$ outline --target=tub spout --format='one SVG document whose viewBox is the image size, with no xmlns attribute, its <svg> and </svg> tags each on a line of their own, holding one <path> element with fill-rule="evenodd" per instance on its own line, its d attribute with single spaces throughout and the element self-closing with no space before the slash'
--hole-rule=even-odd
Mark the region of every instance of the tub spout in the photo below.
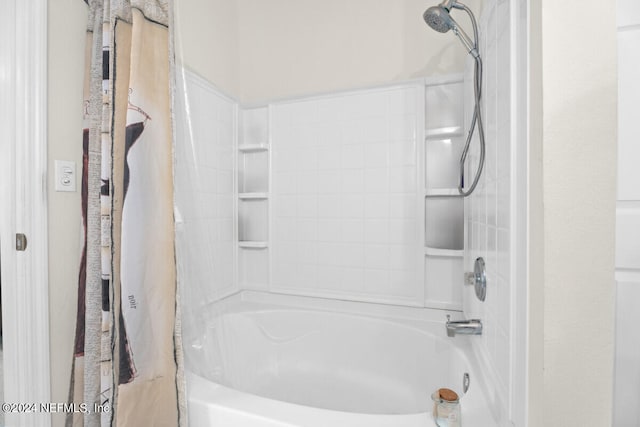
<svg viewBox="0 0 640 427">
<path fill-rule="evenodd" d="M 446 329 L 448 337 L 453 337 L 457 335 L 481 335 L 483 328 L 482 321 L 478 319 L 465 320 L 459 321 L 451 321 L 449 315 L 447 315 Z"/>
</svg>

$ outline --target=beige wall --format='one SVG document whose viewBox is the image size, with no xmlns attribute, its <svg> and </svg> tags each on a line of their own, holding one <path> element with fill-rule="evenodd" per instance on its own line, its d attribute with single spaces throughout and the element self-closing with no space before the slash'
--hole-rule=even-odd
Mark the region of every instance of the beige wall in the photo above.
<svg viewBox="0 0 640 427">
<path fill-rule="evenodd" d="M 48 194 L 49 238 L 49 290 L 50 310 L 51 402 L 66 402 L 68 396 L 75 330 L 79 258 L 81 249 L 80 180 L 77 181 L 78 191 L 74 193 L 54 192 L 53 160 L 72 160 L 76 162 L 78 175 L 82 169 L 82 85 L 84 73 L 84 45 L 87 16 L 84 2 L 77 0 L 57 0 L 49 2 L 48 37 L 48 129 L 49 189 Z M 63 414 L 53 414 L 53 426 L 63 426 Z"/>
<path fill-rule="evenodd" d="M 363 86 L 407 79 L 462 71 L 466 51 L 452 33 L 442 34 L 429 29 L 422 19 L 422 14 L 430 2 L 411 0 L 326 0 L 322 1 L 310 0 L 293 1 L 289 0 L 240 0 L 238 4 L 239 12 L 239 47 L 240 51 L 239 70 L 241 85 L 240 97 L 242 101 L 252 103 L 272 99 Z M 480 10 L 478 0 L 467 2 L 476 11 Z M 456 14 L 463 26 L 467 25 L 465 14 Z"/>
<path fill-rule="evenodd" d="M 422 18 L 422 13 L 432 3 L 416 0 L 269 0 L 182 0 L 177 3 L 176 23 L 179 53 L 187 66 L 242 102 L 250 104 L 287 97 L 359 87 L 420 77 L 462 72 L 466 51 L 452 33 L 440 34 L 428 28 Z M 478 14 L 481 7 L 481 0 L 467 0 L 467 4 Z M 469 29 L 470 25 L 464 13 L 455 12 L 462 26 Z"/>
<path fill-rule="evenodd" d="M 536 269 L 531 284 L 532 335 L 530 343 L 533 368 L 531 422 L 532 427 L 548 425 L 599 427 L 611 425 L 613 366 L 614 254 L 617 116 L 616 24 L 615 7 L 603 8 L 595 1 L 572 0 L 561 2 L 545 0 L 532 16 L 532 36 L 539 43 L 541 64 L 534 63 L 532 81 L 538 83 L 534 97 L 541 108 L 542 120 L 534 118 L 538 140 L 533 141 L 532 164 L 536 170 L 531 175 L 532 195 L 540 195 L 542 206 L 532 206 L 532 268 Z M 541 325 L 544 331 L 542 338 L 536 331 Z"/>
<path fill-rule="evenodd" d="M 183 62 L 189 68 L 216 85 L 219 89 L 235 97 L 239 94 L 238 62 L 239 56 L 237 31 L 238 27 L 237 5 L 235 0 L 180 0 L 175 2 L 175 18 L 176 56 L 179 62 Z"/>
</svg>

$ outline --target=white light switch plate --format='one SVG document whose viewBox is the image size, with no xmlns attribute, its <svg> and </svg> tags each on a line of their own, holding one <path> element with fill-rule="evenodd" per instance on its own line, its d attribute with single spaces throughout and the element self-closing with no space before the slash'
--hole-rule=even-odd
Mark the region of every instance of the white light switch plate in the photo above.
<svg viewBox="0 0 640 427">
<path fill-rule="evenodd" d="M 76 163 L 72 161 L 67 161 L 55 160 L 55 190 L 61 192 L 76 192 Z"/>
</svg>

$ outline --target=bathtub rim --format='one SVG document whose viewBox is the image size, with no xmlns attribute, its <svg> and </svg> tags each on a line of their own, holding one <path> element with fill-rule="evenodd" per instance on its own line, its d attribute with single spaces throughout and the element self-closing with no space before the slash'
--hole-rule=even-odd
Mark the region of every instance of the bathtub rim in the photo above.
<svg viewBox="0 0 640 427">
<path fill-rule="evenodd" d="M 187 383 L 187 395 L 190 413 L 193 406 L 199 405 L 212 412 L 221 411 L 235 413 L 240 416 L 264 422 L 278 424 L 265 424 L 285 427 L 326 427 L 328 422 L 332 425 L 347 425 L 351 427 L 413 427 L 417 425 L 428 427 L 437 427 L 431 416 L 430 412 L 411 414 L 391 415 L 354 413 L 313 407 L 269 398 L 241 391 L 213 382 L 185 369 L 185 375 Z"/>
<path fill-rule="evenodd" d="M 332 313 L 349 316 L 361 317 L 392 324 L 399 327 L 408 328 L 415 332 L 429 335 L 431 339 L 444 340 L 455 340 L 451 346 L 462 352 L 471 369 L 471 387 L 478 388 L 476 392 L 486 404 L 486 411 L 476 407 L 471 408 L 463 406 L 463 414 L 475 413 L 478 418 L 493 421 L 478 425 L 495 426 L 496 414 L 492 409 L 492 401 L 496 398 L 487 392 L 494 389 L 487 384 L 491 377 L 480 369 L 481 364 L 473 344 L 480 337 L 464 336 L 450 338 L 446 336 L 445 327 L 446 314 L 452 314 L 457 317 L 462 317 L 462 313 L 458 311 L 428 308 L 420 308 L 392 305 L 386 305 L 294 295 L 274 294 L 259 291 L 243 290 L 215 303 L 226 313 L 241 312 L 295 311 L 310 311 L 325 315 Z M 299 410 L 325 411 L 329 413 L 350 414 L 358 416 L 393 417 L 395 424 L 388 425 L 400 427 L 399 417 L 424 417 L 424 413 L 394 415 L 351 413 L 281 401 L 238 390 L 197 375 L 186 367 L 186 377 L 199 384 L 209 383 L 208 389 L 215 390 L 215 396 L 224 396 L 224 402 L 242 400 L 243 396 L 253 402 L 262 402 L 261 408 L 282 405 L 291 405 Z M 241 405 L 241 410 L 258 417 L 266 415 L 253 413 L 250 408 Z M 219 409 L 224 408 L 217 403 L 200 399 L 201 404 L 210 404 Z M 187 381 L 187 392 L 189 397 L 189 381 Z M 289 424 L 295 426 L 308 424 Z"/>
</svg>

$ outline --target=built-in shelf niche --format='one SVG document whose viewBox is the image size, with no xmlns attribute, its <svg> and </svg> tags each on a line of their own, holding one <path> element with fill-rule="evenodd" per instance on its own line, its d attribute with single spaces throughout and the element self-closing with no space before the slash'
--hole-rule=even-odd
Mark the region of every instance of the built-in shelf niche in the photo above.
<svg viewBox="0 0 640 427">
<path fill-rule="evenodd" d="M 268 209 L 269 187 L 269 150 L 268 111 L 267 107 L 241 110 L 241 123 L 239 136 L 238 153 L 238 231 L 239 247 L 245 249 L 264 249 L 268 247 Z"/>
<path fill-rule="evenodd" d="M 266 241 L 239 241 L 239 247 L 246 249 L 264 249 L 268 247 L 268 242 Z"/>
<path fill-rule="evenodd" d="M 270 155 L 269 132 L 269 116 L 268 107 L 241 109 L 241 121 L 239 129 L 238 142 L 238 241 L 239 280 L 242 287 L 248 289 L 266 289 L 267 285 L 269 259 L 268 255 L 269 241 L 269 199 Z"/>
<path fill-rule="evenodd" d="M 268 175 L 269 161 L 268 150 L 261 150 L 257 151 L 239 151 L 238 160 L 239 158 L 238 173 L 238 190 L 240 194 L 259 194 L 268 192 Z"/>
<path fill-rule="evenodd" d="M 464 247 L 463 207 L 464 199 L 460 197 L 448 196 L 444 197 L 425 197 L 426 222 L 425 227 L 427 253 L 432 255 L 445 254 L 450 256 L 454 254 L 462 255 L 461 251 Z"/>
<path fill-rule="evenodd" d="M 266 192 L 250 192 L 246 193 L 239 193 L 237 197 L 241 200 L 264 200 L 268 199 L 268 193 Z"/>
<path fill-rule="evenodd" d="M 243 144 L 238 147 L 238 150 L 243 153 L 264 152 L 268 151 L 268 144 L 266 143 L 257 143 L 255 144 Z"/>
<path fill-rule="evenodd" d="M 268 205 L 266 199 L 240 199 L 238 209 L 238 239 L 242 247 L 259 247 L 253 246 L 247 243 L 254 242 L 268 242 Z M 266 245 L 260 245 L 260 247 L 266 247 Z"/>
<path fill-rule="evenodd" d="M 443 195 L 443 193 L 453 189 L 454 196 L 458 194 L 457 188 L 459 180 L 459 162 L 465 141 L 463 137 L 454 133 L 449 134 L 441 134 L 436 137 L 426 137 L 425 142 L 425 187 L 428 194 L 439 195 Z"/>
<path fill-rule="evenodd" d="M 459 178 L 459 161 L 465 141 L 463 131 L 463 82 L 427 85 L 425 92 L 425 180 L 424 184 L 425 228 L 425 257 L 459 257 L 463 255 L 464 241 L 464 199 L 460 197 L 457 187 Z"/>
</svg>

